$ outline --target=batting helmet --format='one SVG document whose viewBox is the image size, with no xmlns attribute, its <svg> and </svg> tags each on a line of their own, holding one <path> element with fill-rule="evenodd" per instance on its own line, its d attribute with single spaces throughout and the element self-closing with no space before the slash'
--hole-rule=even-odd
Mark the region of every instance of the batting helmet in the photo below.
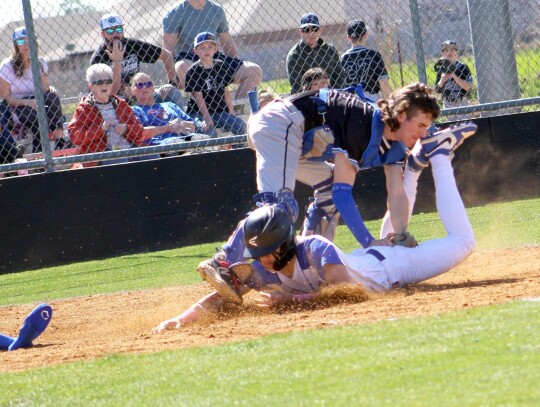
<svg viewBox="0 0 540 407">
<path fill-rule="evenodd" d="M 249 258 L 258 258 L 266 255 L 273 254 L 275 259 L 274 265 L 274 270 L 281 270 L 292 258 L 296 253 L 295 229 L 291 216 L 279 203 L 272 205 L 266 205 L 253 211 L 247 218 L 243 227 L 245 243 L 244 257 Z"/>
</svg>

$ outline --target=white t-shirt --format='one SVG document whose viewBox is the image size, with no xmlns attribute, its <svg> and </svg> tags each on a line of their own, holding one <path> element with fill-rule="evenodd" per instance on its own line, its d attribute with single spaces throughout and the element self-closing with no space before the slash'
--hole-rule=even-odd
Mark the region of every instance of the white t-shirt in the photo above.
<svg viewBox="0 0 540 407">
<path fill-rule="evenodd" d="M 34 96 L 34 82 L 32 76 L 32 72 L 30 68 L 25 71 L 23 77 L 17 77 L 14 72 L 10 58 L 5 58 L 0 65 L 0 78 L 2 79 L 11 85 L 11 96 L 18 99 L 21 98 Z M 48 66 L 44 58 L 39 58 L 42 73 L 48 74 Z"/>
<path fill-rule="evenodd" d="M 112 150 L 126 149 L 131 147 L 129 142 L 122 136 L 115 131 L 115 128 L 119 123 L 116 112 L 112 103 L 112 102 L 102 104 L 97 102 L 95 104 L 102 116 L 104 121 L 108 121 L 112 124 L 108 128 L 106 132 L 107 138 L 107 149 Z"/>
</svg>

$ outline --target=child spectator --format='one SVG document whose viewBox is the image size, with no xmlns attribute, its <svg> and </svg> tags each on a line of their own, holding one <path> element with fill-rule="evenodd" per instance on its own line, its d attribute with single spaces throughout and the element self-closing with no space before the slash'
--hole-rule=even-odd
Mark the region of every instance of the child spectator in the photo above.
<svg viewBox="0 0 540 407">
<path fill-rule="evenodd" d="M 347 86 L 361 85 L 367 97 L 376 100 L 383 98 L 388 98 L 392 91 L 388 81 L 389 77 L 381 54 L 377 51 L 365 47 L 367 36 L 367 26 L 363 21 L 357 20 L 353 20 L 348 23 L 347 28 L 347 36 L 352 47 L 343 54 L 340 59 L 342 65 L 345 73 Z"/>
<path fill-rule="evenodd" d="M 323 69 L 317 67 L 309 69 L 302 77 L 301 88 L 301 92 L 316 90 L 318 90 L 329 87 L 329 77 Z"/>
<path fill-rule="evenodd" d="M 468 66 L 460 61 L 458 47 L 455 41 L 445 41 L 442 45 L 442 58 L 436 63 L 434 68 L 437 73 L 435 84 L 435 90 L 442 95 L 443 104 L 444 108 L 449 108 L 465 106 L 469 105 L 468 95 L 473 83 L 473 78 L 470 70 Z M 446 117 L 450 120 L 464 120 L 469 118 L 469 115 L 453 115 Z"/>
<path fill-rule="evenodd" d="M 4 99 L 12 112 L 24 127 L 33 133 L 33 151 L 41 151 L 41 143 L 39 135 L 39 128 L 36 102 L 35 97 L 35 88 L 30 65 L 30 51 L 25 27 L 19 27 L 13 33 L 11 37 L 13 45 L 11 56 L 3 60 L 0 66 L 0 99 Z M 44 95 L 50 134 L 49 137 L 56 140 L 61 139 L 63 131 L 63 124 L 65 120 L 62 112 L 60 100 L 54 88 L 49 87 L 48 66 L 44 58 L 39 58 L 42 88 Z"/>
<path fill-rule="evenodd" d="M 143 127 L 126 101 L 111 94 L 113 85 L 113 71 L 108 65 L 102 64 L 90 65 L 86 72 L 86 77 L 90 92 L 89 96 L 83 98 L 78 106 L 68 127 L 72 142 L 77 146 L 79 154 L 117 150 L 129 148 L 135 145 L 144 145 Z M 121 162 L 130 161 L 126 159 Z"/>
<path fill-rule="evenodd" d="M 188 111 L 194 118 L 198 114 L 205 120 L 208 129 L 216 126 L 237 135 L 246 133 L 246 124 L 243 119 L 236 115 L 228 87 L 233 81 L 233 72 L 227 69 L 227 65 L 223 61 L 212 58 L 217 50 L 217 41 L 215 36 L 208 32 L 202 32 L 197 35 L 194 42 L 194 50 L 200 59 L 190 67 L 186 76 L 186 92 L 192 92 L 192 97 L 188 103 Z"/>
<path fill-rule="evenodd" d="M 279 95 L 276 93 L 270 88 L 265 88 L 267 89 L 262 89 L 258 92 L 259 106 L 259 110 L 261 109 L 269 103 L 274 100 L 279 98 Z"/>
</svg>

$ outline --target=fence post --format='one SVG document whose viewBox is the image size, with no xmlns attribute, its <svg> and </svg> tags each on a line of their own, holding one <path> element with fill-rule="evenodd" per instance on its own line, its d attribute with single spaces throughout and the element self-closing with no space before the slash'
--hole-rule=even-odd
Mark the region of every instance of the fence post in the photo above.
<svg viewBox="0 0 540 407">
<path fill-rule="evenodd" d="M 37 106 L 38 120 L 41 144 L 47 172 L 53 172 L 54 168 L 50 146 L 49 131 L 48 121 L 45 108 L 44 94 L 42 90 L 41 74 L 41 70 L 38 58 L 37 43 L 35 34 L 30 0 L 22 0 L 25 25 L 27 32 L 29 43 L 29 48 L 32 74 L 34 83 L 35 95 Z"/>
<path fill-rule="evenodd" d="M 516 99 L 520 99 L 520 91 L 514 47 L 514 41 L 511 24 L 509 4 L 507 0 L 467 0 L 469 20 L 473 43 L 473 52 L 477 75 L 478 94 L 480 103 L 486 103 Z"/>
<path fill-rule="evenodd" d="M 421 27 L 420 19 L 418 9 L 418 5 L 417 0 L 409 0 L 409 6 L 411 15 L 411 19 L 413 31 L 415 53 L 419 80 L 425 84 L 427 84 L 427 79 L 425 59 Z"/>
</svg>

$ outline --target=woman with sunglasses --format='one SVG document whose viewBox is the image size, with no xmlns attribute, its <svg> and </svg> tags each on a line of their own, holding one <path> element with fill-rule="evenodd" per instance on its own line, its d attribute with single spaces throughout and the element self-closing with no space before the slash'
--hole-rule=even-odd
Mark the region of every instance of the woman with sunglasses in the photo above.
<svg viewBox="0 0 540 407">
<path fill-rule="evenodd" d="M 72 141 L 78 148 L 79 154 L 126 149 L 135 146 L 143 145 L 144 141 L 143 127 L 126 101 L 112 94 L 113 82 L 113 71 L 107 64 L 96 64 L 90 66 L 85 73 L 90 92 L 89 96 L 83 97 L 74 114 L 68 128 Z M 114 163 L 131 161 L 125 158 L 120 161 L 115 159 Z"/>
<path fill-rule="evenodd" d="M 4 99 L 11 111 L 24 127 L 33 133 L 33 152 L 41 151 L 41 143 L 39 135 L 39 127 L 37 113 L 37 104 L 35 98 L 35 87 L 30 64 L 30 55 L 26 27 L 19 27 L 12 34 L 13 49 L 10 57 L 5 59 L 0 65 L 0 99 Z M 61 139 L 63 131 L 63 124 L 65 120 L 62 112 L 60 100 L 54 89 L 49 86 L 48 66 L 44 58 L 39 58 L 42 88 L 45 98 L 45 104 L 49 127 L 49 137 L 54 140 Z"/>
<path fill-rule="evenodd" d="M 154 92 L 154 84 L 150 76 L 144 73 L 136 73 L 132 80 L 131 87 L 131 92 L 136 101 L 136 105 L 131 107 L 135 114 L 144 127 L 143 133 L 145 140 L 144 145 L 155 145 L 168 144 L 185 140 L 189 141 L 194 134 L 203 132 L 203 123 L 197 119 L 193 119 L 175 104 L 170 102 L 156 103 Z M 209 136 L 201 135 L 205 138 L 210 138 Z"/>
<path fill-rule="evenodd" d="M 344 84 L 344 74 L 341 66 L 337 49 L 332 45 L 326 42 L 320 37 L 322 29 L 319 23 L 319 19 L 317 15 L 310 13 L 302 15 L 300 22 L 300 26 L 298 32 L 301 39 L 289 52 L 286 59 L 286 65 L 287 73 L 291 86 L 291 94 L 295 94 L 301 92 L 302 76 L 311 68 L 319 67 L 330 75 L 330 85 L 334 88 L 342 88 Z"/>
</svg>

